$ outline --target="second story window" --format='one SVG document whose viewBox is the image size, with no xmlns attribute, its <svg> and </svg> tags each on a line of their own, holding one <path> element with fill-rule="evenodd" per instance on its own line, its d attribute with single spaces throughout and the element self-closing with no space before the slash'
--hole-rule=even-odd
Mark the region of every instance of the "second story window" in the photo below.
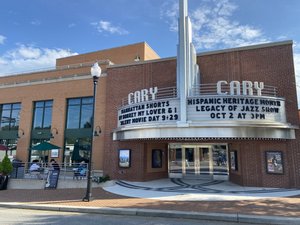
<svg viewBox="0 0 300 225">
<path fill-rule="evenodd" d="M 68 99 L 67 106 L 67 129 L 91 128 L 92 121 L 93 103 L 93 98 L 91 97 L 83 97 L 85 98 L 80 98 Z"/>
<path fill-rule="evenodd" d="M 17 130 L 19 126 L 20 115 L 21 105 L 20 103 L 13 103 L 9 104 L 4 104 L 0 105 L 0 114 L 1 120 L 0 124 L 1 130 Z"/>
<path fill-rule="evenodd" d="M 53 102 L 52 100 L 49 100 L 45 101 L 38 101 L 34 103 L 34 112 L 33 125 L 33 129 L 49 129 L 51 128 L 52 116 L 52 108 Z"/>
</svg>

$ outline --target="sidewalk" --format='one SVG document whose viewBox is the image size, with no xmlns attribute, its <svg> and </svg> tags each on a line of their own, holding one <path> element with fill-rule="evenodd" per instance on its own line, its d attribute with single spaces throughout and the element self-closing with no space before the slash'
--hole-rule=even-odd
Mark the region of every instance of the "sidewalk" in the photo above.
<svg viewBox="0 0 300 225">
<path fill-rule="evenodd" d="M 93 188 L 93 201 L 89 202 L 83 202 L 82 199 L 85 194 L 85 189 L 66 189 L 44 190 L 10 190 L 0 191 L 0 207 L 32 208 L 40 209 L 57 210 L 113 214 L 142 215 L 153 216 L 211 219 L 231 221 L 258 222 L 265 224 L 300 224 L 300 195 L 289 197 L 279 197 L 262 199 L 248 200 L 222 201 L 176 201 L 141 198 L 128 197 L 115 194 L 106 191 L 101 188 Z"/>
</svg>

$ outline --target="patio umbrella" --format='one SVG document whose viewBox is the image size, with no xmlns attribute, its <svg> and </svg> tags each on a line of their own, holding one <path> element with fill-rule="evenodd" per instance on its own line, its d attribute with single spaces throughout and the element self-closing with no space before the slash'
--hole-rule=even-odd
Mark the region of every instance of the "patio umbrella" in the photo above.
<svg viewBox="0 0 300 225">
<path fill-rule="evenodd" d="M 71 159 L 73 162 L 80 162 L 82 158 L 79 153 L 80 148 L 79 143 L 77 140 L 74 145 L 74 146 Z"/>
<path fill-rule="evenodd" d="M 43 152 L 43 157 L 46 163 L 48 160 L 46 159 L 45 152 L 46 151 L 48 151 L 48 155 L 49 155 L 49 151 L 55 149 L 61 149 L 61 147 L 54 145 L 48 142 L 43 142 L 37 145 L 32 147 L 31 150 L 34 150 Z"/>
<path fill-rule="evenodd" d="M 61 149 L 61 147 L 54 145 L 48 142 L 43 142 L 37 145 L 32 147 L 31 150 L 43 151 L 55 149 Z"/>
<path fill-rule="evenodd" d="M 10 149 L 6 146 L 1 144 L 0 144 L 0 151 L 6 151 Z"/>
<path fill-rule="evenodd" d="M 7 152 L 9 149 L 7 146 L 0 144 L 0 151 L 5 151 L 5 155 L 7 155 Z"/>
</svg>

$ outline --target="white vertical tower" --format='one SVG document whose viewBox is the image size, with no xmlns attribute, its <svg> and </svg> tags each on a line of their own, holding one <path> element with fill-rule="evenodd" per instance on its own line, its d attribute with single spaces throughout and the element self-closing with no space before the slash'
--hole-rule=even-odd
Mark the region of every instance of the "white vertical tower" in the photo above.
<svg viewBox="0 0 300 225">
<path fill-rule="evenodd" d="M 187 0 L 179 0 L 179 40 L 177 58 L 177 90 L 179 95 L 180 101 L 180 121 L 178 121 L 178 126 L 188 126 L 187 117 L 187 97 L 195 95 L 193 90 L 194 86 L 200 83 L 199 71 L 198 66 L 196 63 L 196 52 L 194 47 L 192 43 L 192 27 L 190 19 L 188 16 L 188 5 Z"/>
</svg>

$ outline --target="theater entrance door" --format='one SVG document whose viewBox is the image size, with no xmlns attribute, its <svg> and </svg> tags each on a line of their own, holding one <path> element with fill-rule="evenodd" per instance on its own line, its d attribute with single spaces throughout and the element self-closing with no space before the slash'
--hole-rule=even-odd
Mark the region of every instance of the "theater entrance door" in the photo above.
<svg viewBox="0 0 300 225">
<path fill-rule="evenodd" d="M 228 168 L 228 153 L 227 144 L 179 144 L 169 144 L 169 178 L 179 177 L 181 178 L 200 179 L 227 180 L 229 175 Z"/>
</svg>

